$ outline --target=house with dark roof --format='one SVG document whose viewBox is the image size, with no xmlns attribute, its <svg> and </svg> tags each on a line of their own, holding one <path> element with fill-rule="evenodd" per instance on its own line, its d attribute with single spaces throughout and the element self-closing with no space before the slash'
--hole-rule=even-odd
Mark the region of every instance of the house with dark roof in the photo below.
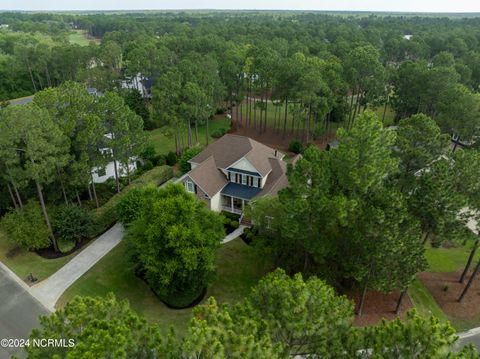
<svg viewBox="0 0 480 359">
<path fill-rule="evenodd" d="M 200 200 L 204 201 L 211 210 L 218 211 L 225 211 L 238 214 L 242 214 L 247 204 L 254 199 L 266 195 L 276 195 L 281 189 L 286 187 L 288 183 L 286 174 L 287 166 L 283 160 L 284 154 L 247 137 L 235 135 L 226 134 L 189 161 L 192 169 L 179 179 L 187 191 L 195 194 Z"/>
</svg>

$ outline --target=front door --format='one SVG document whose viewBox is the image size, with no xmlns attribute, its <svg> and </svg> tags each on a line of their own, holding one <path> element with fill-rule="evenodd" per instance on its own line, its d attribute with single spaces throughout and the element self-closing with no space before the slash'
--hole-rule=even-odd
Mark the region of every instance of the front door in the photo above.
<svg viewBox="0 0 480 359">
<path fill-rule="evenodd" d="M 234 211 L 235 213 L 242 212 L 243 210 L 243 200 L 238 198 L 233 198 L 233 203 Z"/>
</svg>

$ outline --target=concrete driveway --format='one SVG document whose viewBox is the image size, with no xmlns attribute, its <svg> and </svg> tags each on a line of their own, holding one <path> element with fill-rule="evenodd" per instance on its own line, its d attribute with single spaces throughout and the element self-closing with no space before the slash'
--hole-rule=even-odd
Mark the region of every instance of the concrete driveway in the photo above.
<svg viewBox="0 0 480 359">
<path fill-rule="evenodd" d="M 85 248 L 64 266 L 45 280 L 31 287 L 30 292 L 45 306 L 54 312 L 56 303 L 65 290 L 69 288 L 72 284 L 91 268 L 102 258 L 112 250 L 115 246 L 119 244 L 125 233 L 123 226 L 119 223 L 117 223 Z"/>
<path fill-rule="evenodd" d="M 28 286 L 12 274 L 10 270 L 0 263 L 0 339 L 24 339 L 28 338 L 32 328 L 39 326 L 38 316 L 44 314 L 50 313 L 44 306 L 29 293 Z M 0 347 L 0 358 L 9 358 L 13 355 L 20 357 L 26 356 L 22 348 L 4 348 Z"/>
<path fill-rule="evenodd" d="M 479 328 L 475 328 L 463 333 L 460 333 L 459 336 L 460 338 L 458 342 L 459 346 L 462 347 L 465 345 L 472 344 L 476 347 L 479 352 L 480 350 L 480 326 Z"/>
</svg>

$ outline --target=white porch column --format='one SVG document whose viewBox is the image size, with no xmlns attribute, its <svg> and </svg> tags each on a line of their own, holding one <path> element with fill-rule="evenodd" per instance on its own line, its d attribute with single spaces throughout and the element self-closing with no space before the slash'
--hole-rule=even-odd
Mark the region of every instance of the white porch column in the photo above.
<svg viewBox="0 0 480 359">
<path fill-rule="evenodd" d="M 233 214 L 234 210 L 234 204 L 233 197 L 231 197 L 231 211 Z"/>
<path fill-rule="evenodd" d="M 245 202 L 246 201 L 242 199 L 242 212 L 244 212 Z"/>
</svg>

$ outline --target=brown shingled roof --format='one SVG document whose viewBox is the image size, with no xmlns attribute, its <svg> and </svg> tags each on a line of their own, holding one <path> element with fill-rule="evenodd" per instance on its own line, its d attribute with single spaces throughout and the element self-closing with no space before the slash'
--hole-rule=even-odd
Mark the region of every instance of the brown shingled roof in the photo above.
<svg viewBox="0 0 480 359">
<path fill-rule="evenodd" d="M 253 165 L 262 176 L 267 175 L 272 169 L 269 159 L 272 158 L 282 159 L 283 153 L 277 152 L 273 149 L 247 137 L 229 134 L 225 135 L 210 145 L 203 151 L 188 162 L 200 164 L 212 155 L 218 168 L 225 169 L 244 157 Z"/>
<path fill-rule="evenodd" d="M 272 170 L 268 177 L 266 182 L 261 192 L 257 195 L 258 197 L 263 196 L 268 194 L 272 195 L 276 195 L 281 189 L 285 188 L 288 184 L 288 179 L 286 175 L 287 168 L 287 164 L 283 161 L 276 158 L 269 158 L 269 160 Z"/>
<path fill-rule="evenodd" d="M 208 158 L 198 165 L 187 174 L 203 191 L 207 193 L 210 198 L 211 198 L 223 188 L 228 182 L 224 174 L 220 172 L 213 156 L 209 156 Z"/>
</svg>

